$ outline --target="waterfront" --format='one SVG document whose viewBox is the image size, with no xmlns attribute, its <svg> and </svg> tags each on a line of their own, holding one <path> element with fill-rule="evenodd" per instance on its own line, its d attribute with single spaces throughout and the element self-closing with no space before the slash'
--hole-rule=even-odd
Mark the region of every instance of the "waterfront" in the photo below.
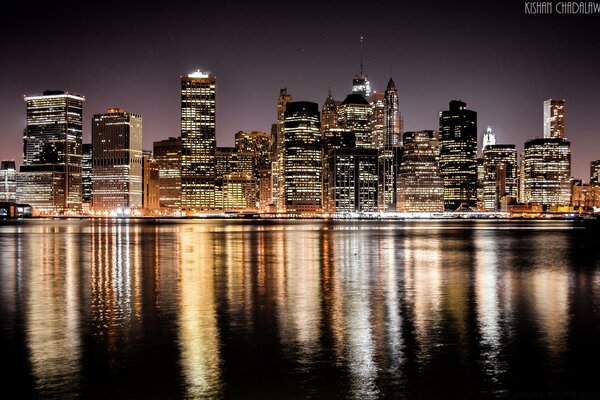
<svg viewBox="0 0 600 400">
<path fill-rule="evenodd" d="M 520 397 L 538 394 L 600 397 L 594 366 L 600 355 L 600 234 L 577 221 L 242 221 L 220 220 L 188 221 L 29 220 L 0 222 L 0 314 L 1 318 L 0 347 L 6 365 L 12 366 L 4 380 L 23 397 L 62 398 L 377 398 Z"/>
</svg>

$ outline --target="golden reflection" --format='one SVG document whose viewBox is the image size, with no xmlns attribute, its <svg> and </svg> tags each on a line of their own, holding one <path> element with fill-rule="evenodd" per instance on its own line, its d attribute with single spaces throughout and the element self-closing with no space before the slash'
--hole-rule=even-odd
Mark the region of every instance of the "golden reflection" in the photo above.
<svg viewBox="0 0 600 400">
<path fill-rule="evenodd" d="M 179 263 L 180 267 L 180 285 L 179 338 L 181 350 L 181 362 L 186 383 L 187 397 L 192 398 L 214 397 L 219 394 L 221 383 L 219 340 L 219 334 L 217 324 L 215 289 L 215 260 L 214 247 L 216 239 L 201 229 L 196 231 L 194 226 L 185 226 L 179 236 L 181 259 Z"/>
<path fill-rule="evenodd" d="M 441 328 L 441 322 L 443 287 L 442 256 L 440 239 L 436 236 L 417 234 L 405 238 L 403 243 L 405 294 L 405 300 L 412 312 L 412 318 L 415 329 L 415 339 L 419 345 L 417 351 L 418 362 L 427 363 L 431 357 L 431 353 L 437 344 L 436 337 Z"/>
<path fill-rule="evenodd" d="M 298 353 L 299 363 L 302 364 L 310 362 L 320 349 L 319 341 L 321 330 L 321 309 L 320 256 L 320 250 L 316 240 L 318 233 L 308 231 L 290 232 L 285 231 L 286 236 L 284 253 L 285 257 L 283 267 L 285 271 L 285 293 L 284 302 L 280 306 L 280 323 L 282 339 L 286 345 L 295 349 Z"/>
<path fill-rule="evenodd" d="M 381 284 L 384 288 L 385 310 L 386 312 L 382 322 L 383 326 L 387 327 L 386 335 L 387 335 L 386 347 L 382 353 L 387 355 L 390 361 L 390 369 L 394 371 L 398 370 L 403 361 L 402 348 L 402 322 L 400 312 L 400 293 L 397 269 L 401 267 L 396 264 L 396 243 L 393 235 L 386 236 L 379 249 L 380 258 L 382 273 L 381 280 Z"/>
<path fill-rule="evenodd" d="M 79 392 L 81 353 L 81 304 L 79 280 L 81 271 L 85 269 L 85 265 L 80 264 L 79 248 L 78 241 L 73 240 L 72 233 L 64 231 L 57 226 L 50 234 L 39 235 L 39 239 L 29 241 L 23 249 L 24 253 L 19 255 L 27 264 L 39 266 L 34 270 L 25 271 L 26 287 L 27 342 L 29 346 L 32 371 L 38 390 L 50 390 L 58 397 L 71 397 Z"/>
<path fill-rule="evenodd" d="M 350 234 L 345 232 L 337 235 L 334 253 L 334 258 L 337 262 L 337 268 L 340 272 L 334 285 L 334 291 L 339 290 L 334 299 L 338 301 L 343 298 L 343 303 L 334 309 L 342 314 L 337 320 L 343 321 L 344 341 L 345 347 L 344 352 L 352 378 L 351 383 L 351 396 L 359 399 L 376 398 L 378 393 L 375 381 L 377 374 L 373 334 L 373 329 L 371 324 L 372 314 L 370 281 L 373 266 L 368 252 L 361 250 L 364 244 L 360 238 L 365 236 L 358 234 Z"/>
<path fill-rule="evenodd" d="M 142 284 L 140 250 L 139 227 L 124 223 L 107 224 L 102 221 L 91 226 L 91 234 L 92 262 L 90 272 L 90 288 L 94 334 L 106 337 L 108 350 L 115 356 L 118 350 L 116 346 L 119 340 L 128 340 L 131 333 L 130 327 L 141 324 Z"/>
<path fill-rule="evenodd" d="M 491 377 L 493 382 L 498 382 L 501 370 L 499 356 L 501 348 L 501 324 L 500 320 L 501 310 L 501 283 L 499 279 L 498 264 L 498 236 L 484 233 L 478 235 L 475 244 L 475 256 L 476 260 L 475 273 L 475 293 L 477 322 L 481 337 L 482 357 L 485 367 L 482 371 Z"/>
<path fill-rule="evenodd" d="M 528 294 L 527 299 L 530 305 L 534 310 L 541 334 L 547 345 L 549 357 L 558 357 L 566 348 L 565 344 L 569 319 L 569 275 L 567 269 L 567 263 L 563 261 L 564 249 L 559 246 L 553 246 L 549 249 L 549 243 L 544 240 L 548 236 L 536 236 L 533 248 L 536 254 L 531 258 L 532 268 L 525 276 L 526 288 L 521 289 Z"/>
</svg>

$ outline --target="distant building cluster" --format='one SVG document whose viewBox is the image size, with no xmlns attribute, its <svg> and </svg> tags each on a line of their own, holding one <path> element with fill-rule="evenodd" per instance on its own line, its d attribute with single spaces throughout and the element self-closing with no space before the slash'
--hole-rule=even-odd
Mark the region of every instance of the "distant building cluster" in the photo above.
<svg viewBox="0 0 600 400">
<path fill-rule="evenodd" d="M 550 99 L 543 103 L 543 137 L 527 141 L 519 157 L 515 144 L 498 144 L 490 126 L 483 133 L 482 147 L 478 148 L 477 113 L 458 100 L 450 101 L 448 109 L 439 113 L 439 130 L 404 131 L 397 88 L 391 77 L 384 92 L 374 92 L 361 64 L 361 71 L 353 79 L 352 91 L 340 102 L 329 93 L 320 109 L 317 103 L 294 100 L 286 88 L 280 90 L 276 105 L 276 120 L 269 133 L 240 131 L 235 134 L 235 147 L 218 147 L 216 141 L 216 78 L 199 70 L 181 78 L 181 134 L 155 142 L 150 152 L 142 149 L 143 117 L 117 107 L 92 116 L 92 143 L 82 143 L 84 97 L 60 91 L 46 91 L 39 95 L 25 97 L 27 122 L 23 135 L 23 162 L 18 173 L 14 161 L 2 161 L 0 172 L 0 205 L 18 203 L 31 205 L 36 215 L 92 215 L 105 216 L 158 215 L 177 216 L 233 212 L 296 215 L 340 215 L 360 213 L 437 213 L 452 211 L 504 211 L 513 213 L 538 212 L 594 211 L 600 207 L 600 160 L 591 162 L 589 184 L 571 178 L 571 149 L 565 134 L 565 101 Z"/>
</svg>

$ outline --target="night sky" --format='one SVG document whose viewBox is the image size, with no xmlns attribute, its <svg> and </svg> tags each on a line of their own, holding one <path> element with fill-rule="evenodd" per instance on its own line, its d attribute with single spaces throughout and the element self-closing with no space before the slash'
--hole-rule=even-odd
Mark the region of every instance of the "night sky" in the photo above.
<svg viewBox="0 0 600 400">
<path fill-rule="evenodd" d="M 47 2 L 41 6 L 31 2 L 10 2 L 1 12 L 0 158 L 21 161 L 22 132 L 25 125 L 24 95 L 40 94 L 45 89 L 60 89 L 85 96 L 84 142 L 91 141 L 90 117 L 114 105 L 144 116 L 144 148 L 151 149 L 153 141 L 179 134 L 179 77 L 199 67 L 217 76 L 217 138 L 219 147 L 232 145 L 234 132 L 256 130 L 269 132 L 276 115 L 276 100 L 280 87 L 286 87 L 296 100 L 323 102 L 330 86 L 335 98 L 341 100 L 350 92 L 353 75 L 359 70 L 359 37 L 364 34 L 364 69 L 376 91 L 384 90 L 391 73 L 398 89 L 405 130 L 438 129 L 438 114 L 453 99 L 461 99 L 477 112 L 480 136 L 488 124 L 494 128 L 499 143 L 515 143 L 520 150 L 527 139 L 543 136 L 542 103 L 546 98 L 563 98 L 567 100 L 566 135 L 572 141 L 573 176 L 589 180 L 589 160 L 600 159 L 600 73 L 600 15 L 525 15 L 523 1 L 447 1 L 443 2 L 409 1 L 283 1 L 273 2 L 166 2 L 123 2 L 69 1 Z"/>
</svg>

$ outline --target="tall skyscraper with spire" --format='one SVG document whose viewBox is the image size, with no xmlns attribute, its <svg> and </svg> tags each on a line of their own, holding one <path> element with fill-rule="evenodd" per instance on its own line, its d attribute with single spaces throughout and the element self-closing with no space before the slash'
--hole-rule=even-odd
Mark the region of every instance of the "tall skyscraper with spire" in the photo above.
<svg viewBox="0 0 600 400">
<path fill-rule="evenodd" d="M 368 79 L 368 75 L 364 73 L 363 68 L 363 44 L 364 38 L 362 35 L 360 38 L 360 70 L 359 74 L 355 75 L 353 79 L 353 84 L 352 93 L 359 94 L 366 98 L 371 95 L 371 85 Z"/>
<path fill-rule="evenodd" d="M 399 106 L 398 92 L 391 76 L 384 94 L 385 117 L 384 130 L 384 146 L 398 146 L 402 144 L 402 121 Z"/>
<path fill-rule="evenodd" d="M 284 184 L 285 182 L 285 165 L 284 161 L 285 151 L 284 124 L 286 105 L 292 101 L 292 96 L 287 92 L 287 88 L 282 88 L 278 97 L 277 104 L 277 121 L 274 133 L 271 138 L 274 142 L 273 161 L 273 169 L 272 173 L 273 177 L 273 191 L 272 189 L 274 203 L 277 209 L 282 210 L 285 208 L 284 200 L 285 192 Z"/>
<path fill-rule="evenodd" d="M 182 150 L 181 197 L 181 207 L 185 210 L 210 210 L 215 208 L 215 162 L 216 136 L 216 78 L 198 70 L 181 78 L 181 128 Z"/>
</svg>

